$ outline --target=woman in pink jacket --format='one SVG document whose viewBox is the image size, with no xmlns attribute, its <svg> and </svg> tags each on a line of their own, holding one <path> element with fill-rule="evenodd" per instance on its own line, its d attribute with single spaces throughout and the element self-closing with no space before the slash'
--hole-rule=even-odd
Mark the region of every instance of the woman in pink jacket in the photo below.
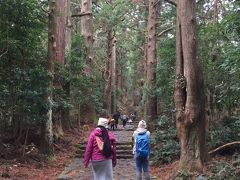
<svg viewBox="0 0 240 180">
<path fill-rule="evenodd" d="M 88 167 L 90 159 L 91 159 L 92 166 L 93 172 L 93 180 L 113 180 L 113 168 L 111 168 L 116 166 L 116 141 L 111 131 L 108 130 L 108 122 L 106 118 L 99 118 L 98 122 L 98 126 L 92 131 L 89 137 L 88 141 L 84 155 L 84 162 L 83 162 L 85 167 Z"/>
</svg>

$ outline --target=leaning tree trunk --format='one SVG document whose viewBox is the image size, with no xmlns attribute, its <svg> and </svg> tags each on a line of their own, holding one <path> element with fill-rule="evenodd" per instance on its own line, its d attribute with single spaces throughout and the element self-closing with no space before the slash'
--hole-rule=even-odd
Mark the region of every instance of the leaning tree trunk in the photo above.
<svg viewBox="0 0 240 180">
<path fill-rule="evenodd" d="M 149 3 L 149 11 L 147 27 L 148 34 L 147 41 L 147 54 L 146 58 L 147 60 L 147 64 L 146 71 L 147 69 L 146 76 L 146 80 L 145 85 L 150 91 L 146 93 L 146 97 L 147 97 L 145 106 L 146 106 L 144 115 L 145 113 L 147 120 L 151 120 L 151 121 L 157 118 L 157 98 L 154 92 L 154 88 L 156 83 L 156 70 L 157 62 L 156 41 L 156 28 L 158 12 L 158 5 L 160 2 L 156 0 L 150 0 Z"/>
<path fill-rule="evenodd" d="M 202 171 L 204 158 L 205 158 L 205 127 L 204 98 L 203 77 L 200 62 L 198 55 L 197 48 L 196 19 L 195 10 L 196 2 L 191 0 L 178 0 L 177 11 L 176 43 L 176 70 L 175 91 L 176 121 L 177 131 L 180 142 L 181 150 L 179 170 Z"/>
<path fill-rule="evenodd" d="M 40 148 L 41 152 L 47 155 L 53 155 L 53 137 L 52 116 L 52 86 L 53 86 L 52 82 L 53 74 L 53 70 L 52 63 L 55 58 L 56 46 L 55 47 L 56 41 L 55 33 L 56 27 L 56 5 L 54 0 L 49 0 L 49 12 L 48 33 L 48 59 L 47 63 L 48 75 L 49 75 L 51 79 L 47 90 L 47 94 L 45 99 L 46 101 L 47 107 L 46 118 L 41 127 L 41 146 Z"/>
</svg>

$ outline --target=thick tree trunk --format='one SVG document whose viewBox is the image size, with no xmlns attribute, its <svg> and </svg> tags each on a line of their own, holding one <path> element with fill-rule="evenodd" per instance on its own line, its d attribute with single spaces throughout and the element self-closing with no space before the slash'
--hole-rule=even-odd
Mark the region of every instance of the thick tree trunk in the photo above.
<svg viewBox="0 0 240 180">
<path fill-rule="evenodd" d="M 87 63 L 88 67 L 87 66 L 86 72 L 90 75 L 92 74 L 93 50 L 93 26 L 92 7 L 92 0 L 82 0 L 81 5 L 81 33 L 84 39 L 86 47 L 87 47 L 88 55 Z M 89 102 L 87 103 L 82 105 L 80 114 L 83 116 L 80 118 L 84 121 L 88 120 L 93 121 L 93 118 L 95 118 L 95 109 L 94 104 L 93 104 Z M 90 88 L 88 93 L 91 94 L 91 90 Z"/>
<path fill-rule="evenodd" d="M 68 54 L 70 52 L 71 46 L 72 40 L 71 42 L 72 32 L 72 28 L 71 13 L 71 0 L 67 0 L 66 15 L 66 20 L 65 24 L 66 22 L 65 37 L 65 54 Z M 65 64 L 68 64 L 68 59 L 65 58 Z"/>
<path fill-rule="evenodd" d="M 56 15 L 55 13 L 56 19 L 56 54 L 55 59 L 58 63 L 63 65 L 65 60 L 65 38 L 66 26 L 67 8 L 68 3 L 67 0 L 57 0 L 56 3 Z"/>
<path fill-rule="evenodd" d="M 117 69 L 116 67 L 117 71 L 116 69 L 117 76 L 117 80 L 116 84 L 117 90 L 121 92 L 122 91 L 122 87 L 123 81 L 122 72 L 121 65 L 118 64 L 116 65 Z M 122 100 L 122 96 L 121 96 L 119 97 L 118 97 L 120 101 Z M 116 108 L 118 108 L 117 106 Z"/>
<path fill-rule="evenodd" d="M 56 15 L 55 13 L 56 21 L 56 30 L 55 28 L 56 46 L 55 58 L 54 60 L 63 67 L 65 66 L 65 39 L 67 16 L 68 4 L 68 0 L 57 0 L 56 3 Z M 56 113 L 56 118 L 55 122 L 57 122 L 54 124 L 56 132 L 55 132 L 57 136 L 63 133 L 62 123 L 63 124 L 67 124 L 67 123 L 63 121 L 66 121 L 65 117 L 65 110 L 59 108 Z M 60 79 L 54 77 L 54 84 L 53 84 L 55 89 L 60 89 L 58 90 L 64 89 L 65 84 L 61 84 Z M 55 99 L 55 101 L 59 101 L 58 98 L 59 97 L 54 97 Z"/>
<path fill-rule="evenodd" d="M 56 16 L 55 18 L 56 10 L 56 5 L 54 0 L 49 0 L 49 13 L 48 32 L 48 64 L 47 62 L 48 68 L 47 66 L 49 76 L 51 77 L 50 83 L 47 91 L 46 100 L 47 107 L 46 118 L 41 127 L 41 146 L 40 148 L 41 152 L 47 155 L 53 155 L 53 136 L 52 117 L 52 88 L 53 84 L 52 83 L 53 73 L 53 69 L 52 65 L 54 58 L 55 60 L 56 44 L 56 38 L 55 34 L 56 28 Z"/>
<path fill-rule="evenodd" d="M 147 120 L 151 121 L 157 118 L 157 98 L 154 92 L 152 95 L 152 92 L 154 89 L 156 82 L 156 69 L 157 63 L 156 42 L 156 24 L 158 13 L 158 9 L 160 1 L 154 0 L 150 0 L 149 3 L 149 11 L 147 29 L 148 33 L 147 42 L 147 58 L 146 56 L 147 61 L 147 65 L 146 70 L 147 68 L 146 77 L 146 87 L 152 91 L 146 93 L 147 98 L 146 101 L 146 105 L 145 112 Z"/>
<path fill-rule="evenodd" d="M 203 162 L 206 154 L 205 145 L 205 118 L 203 78 L 200 62 L 197 51 L 196 22 L 195 8 L 196 4 L 195 1 L 185 0 L 178 0 L 177 13 L 176 45 L 176 70 L 175 93 L 176 119 L 177 132 L 180 141 L 181 151 L 179 169 L 182 170 L 186 169 L 192 171 L 197 171 L 201 172 L 203 167 Z"/>
<path fill-rule="evenodd" d="M 87 47 L 88 51 L 88 65 L 92 66 L 93 56 L 93 26 L 92 9 L 92 0 L 82 0 L 81 5 L 81 15 L 82 13 L 81 20 L 81 33 L 84 38 L 86 47 Z"/>
<path fill-rule="evenodd" d="M 104 109 L 106 109 L 108 112 L 109 115 L 111 112 L 111 106 L 112 100 L 111 96 L 112 78 L 112 69 L 111 71 L 112 65 L 112 52 L 113 44 L 114 33 L 112 29 L 110 27 L 110 30 L 108 32 L 108 38 L 107 36 L 108 46 L 107 55 L 108 57 L 106 61 L 106 66 L 104 74 L 105 83 L 104 88 L 104 97 L 103 95 Z"/>
<path fill-rule="evenodd" d="M 64 43 L 65 47 L 64 51 L 65 53 L 64 60 L 64 64 L 67 68 L 69 66 L 69 62 L 68 55 L 70 53 L 71 45 L 71 39 L 72 35 L 71 30 L 72 30 L 71 17 L 71 10 L 70 6 L 71 0 L 66 0 L 66 6 L 65 13 L 66 11 L 65 20 L 65 38 Z M 63 113 L 62 111 L 63 126 L 66 130 L 67 129 L 71 128 L 70 115 L 70 109 L 68 108 L 69 109 L 64 109 Z M 70 82 L 66 82 L 62 87 L 66 95 L 66 96 L 70 98 Z"/>
<path fill-rule="evenodd" d="M 112 45 L 111 62 L 111 66 L 112 64 L 111 71 L 112 76 L 111 81 L 112 79 L 111 86 L 111 110 L 110 114 L 114 114 L 112 113 L 116 112 L 116 92 L 117 88 L 116 83 L 117 79 L 116 72 L 116 59 L 117 61 L 116 54 L 116 38 L 114 33 L 112 40 Z"/>
<path fill-rule="evenodd" d="M 146 118 L 146 111 L 147 113 L 146 106 L 146 98 L 144 90 L 146 88 L 144 88 L 146 84 L 147 74 L 147 54 L 148 40 L 148 36 L 146 35 L 144 39 L 143 50 L 144 55 L 143 59 L 140 64 L 140 69 L 142 73 L 141 74 L 140 87 L 142 87 L 141 90 L 141 101 L 144 105 L 142 110 L 140 110 L 140 116 Z M 148 13 L 149 9 L 148 2 L 149 4 L 148 0 L 143 0 L 143 2 L 144 6 L 140 7 L 141 8 L 140 10 L 144 12 L 145 21 L 144 24 L 146 29 L 147 29 L 148 21 L 147 16 L 148 18 Z"/>
</svg>

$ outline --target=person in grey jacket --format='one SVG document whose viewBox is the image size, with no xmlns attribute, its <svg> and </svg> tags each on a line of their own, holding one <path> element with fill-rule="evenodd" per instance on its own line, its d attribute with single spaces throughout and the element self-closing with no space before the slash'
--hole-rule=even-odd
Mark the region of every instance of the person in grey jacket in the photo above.
<svg viewBox="0 0 240 180">
<path fill-rule="evenodd" d="M 143 169 L 144 173 L 145 180 L 150 180 L 149 169 L 149 160 L 150 150 L 147 157 L 138 157 L 136 151 L 136 144 L 137 136 L 140 134 L 144 134 L 146 133 L 148 137 L 149 143 L 150 146 L 150 132 L 146 129 L 147 127 L 146 122 L 143 120 L 141 120 L 138 124 L 138 128 L 134 131 L 133 136 L 134 143 L 133 150 L 134 157 L 136 164 L 136 170 L 137 180 L 141 180 L 142 178 L 142 171 Z"/>
</svg>

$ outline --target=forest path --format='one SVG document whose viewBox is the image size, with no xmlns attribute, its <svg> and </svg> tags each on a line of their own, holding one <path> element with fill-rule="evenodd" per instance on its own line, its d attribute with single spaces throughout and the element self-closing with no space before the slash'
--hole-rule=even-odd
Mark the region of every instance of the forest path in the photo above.
<svg viewBox="0 0 240 180">
<path fill-rule="evenodd" d="M 90 163 L 88 168 L 84 168 L 82 161 L 82 158 L 75 158 L 70 165 L 67 166 L 63 172 L 59 175 L 57 179 L 60 180 L 91 180 L 92 176 L 92 170 L 91 163 Z M 114 169 L 113 176 L 114 174 L 114 180 L 132 180 L 136 179 L 135 168 L 135 164 L 132 156 L 130 156 L 130 157 L 122 159 L 123 158 L 117 159 L 117 164 L 115 168 Z M 113 132 L 117 141 L 117 143 L 124 143 L 128 142 L 130 143 L 132 141 L 133 125 L 127 125 L 125 129 L 120 125 L 119 124 L 118 130 Z M 130 155 L 129 152 L 128 155 Z"/>
</svg>

